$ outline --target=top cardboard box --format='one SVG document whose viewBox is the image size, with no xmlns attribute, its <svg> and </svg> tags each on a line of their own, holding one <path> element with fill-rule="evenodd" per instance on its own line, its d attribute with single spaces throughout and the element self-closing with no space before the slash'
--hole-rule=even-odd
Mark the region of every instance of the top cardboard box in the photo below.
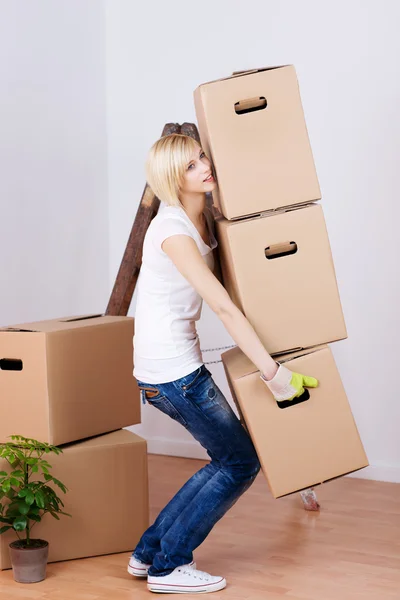
<svg viewBox="0 0 400 600">
<path fill-rule="evenodd" d="M 132 425 L 140 422 L 140 403 L 138 386 L 133 376 L 133 344 L 134 320 L 130 317 L 121 317 L 92 315 L 57 319 L 0 328 L 0 442 L 9 441 L 8 436 L 16 434 L 57 445 L 68 443 Z"/>
<path fill-rule="evenodd" d="M 202 84 L 193 93 L 200 137 L 203 149 L 212 161 L 219 186 L 213 193 L 214 202 L 226 219 L 233 219 L 277 208 L 300 204 L 321 199 L 321 195 L 303 112 L 296 73 L 293 64 L 235 73 L 230 77 Z"/>
</svg>

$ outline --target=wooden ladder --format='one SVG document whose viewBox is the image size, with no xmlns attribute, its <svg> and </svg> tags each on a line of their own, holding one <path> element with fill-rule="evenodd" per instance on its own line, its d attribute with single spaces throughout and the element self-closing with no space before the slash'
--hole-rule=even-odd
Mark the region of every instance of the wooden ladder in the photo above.
<svg viewBox="0 0 400 600">
<path fill-rule="evenodd" d="M 105 314 L 117 316 L 127 316 L 136 285 L 142 261 L 143 242 L 147 230 L 152 220 L 158 212 L 160 201 L 153 193 L 151 189 L 146 183 L 127 243 Z M 176 123 L 167 123 L 163 129 L 161 137 L 175 133 L 179 133 L 192 137 L 200 144 L 200 138 L 196 125 L 191 123 L 184 123 L 180 125 Z M 211 193 L 206 193 L 206 203 L 211 209 L 214 216 L 221 213 L 214 207 Z"/>
</svg>

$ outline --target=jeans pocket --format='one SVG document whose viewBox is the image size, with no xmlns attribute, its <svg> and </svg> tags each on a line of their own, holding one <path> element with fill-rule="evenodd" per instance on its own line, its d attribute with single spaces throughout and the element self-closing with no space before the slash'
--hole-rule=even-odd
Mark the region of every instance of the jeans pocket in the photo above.
<svg viewBox="0 0 400 600">
<path fill-rule="evenodd" d="M 204 379 L 202 378 L 211 376 L 211 374 L 205 366 L 204 364 L 181 380 L 181 384 L 180 382 L 181 389 L 186 390 L 190 389 L 198 383 Z"/>
<path fill-rule="evenodd" d="M 139 382 L 138 386 L 148 403 L 181 424 L 186 428 L 187 427 L 187 423 L 184 417 L 169 399 L 162 393 L 158 387 L 154 386 L 155 387 Z"/>
<path fill-rule="evenodd" d="M 143 400 L 151 401 L 157 399 L 162 400 L 164 397 L 158 388 L 154 386 L 155 387 L 139 382 L 138 381 L 138 386 L 141 393 L 141 396 Z"/>
</svg>

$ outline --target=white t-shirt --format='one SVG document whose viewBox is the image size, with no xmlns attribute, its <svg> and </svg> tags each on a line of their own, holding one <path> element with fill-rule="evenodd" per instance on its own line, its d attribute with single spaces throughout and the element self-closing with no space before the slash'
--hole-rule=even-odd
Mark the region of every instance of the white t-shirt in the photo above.
<svg viewBox="0 0 400 600">
<path fill-rule="evenodd" d="M 206 245 L 200 234 L 182 207 L 171 207 L 162 203 L 158 213 L 152 220 L 146 232 L 143 246 L 142 263 L 137 283 L 137 300 L 135 316 L 134 351 L 134 376 L 142 382 L 155 384 L 173 381 L 190 373 L 203 364 L 199 341 L 195 323 L 200 318 L 203 300 L 190 283 L 183 277 L 167 254 L 162 250 L 161 245 L 166 238 L 176 234 L 184 234 L 194 239 L 200 252 L 210 269 L 214 270 L 214 261 L 212 251 L 218 244 L 214 236 L 214 221 L 210 210 L 207 206 L 204 211 L 210 236 L 211 246 Z"/>
</svg>

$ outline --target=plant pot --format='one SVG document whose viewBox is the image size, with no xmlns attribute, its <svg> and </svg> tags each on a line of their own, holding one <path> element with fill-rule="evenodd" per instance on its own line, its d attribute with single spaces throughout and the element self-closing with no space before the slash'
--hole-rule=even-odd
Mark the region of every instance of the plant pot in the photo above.
<svg viewBox="0 0 400 600">
<path fill-rule="evenodd" d="M 21 583 L 32 583 L 44 580 L 46 576 L 46 569 L 48 558 L 49 545 L 47 541 L 40 539 L 31 539 L 28 547 L 25 540 L 18 540 L 14 541 L 9 544 L 9 549 L 14 578 L 15 581 Z"/>
</svg>

